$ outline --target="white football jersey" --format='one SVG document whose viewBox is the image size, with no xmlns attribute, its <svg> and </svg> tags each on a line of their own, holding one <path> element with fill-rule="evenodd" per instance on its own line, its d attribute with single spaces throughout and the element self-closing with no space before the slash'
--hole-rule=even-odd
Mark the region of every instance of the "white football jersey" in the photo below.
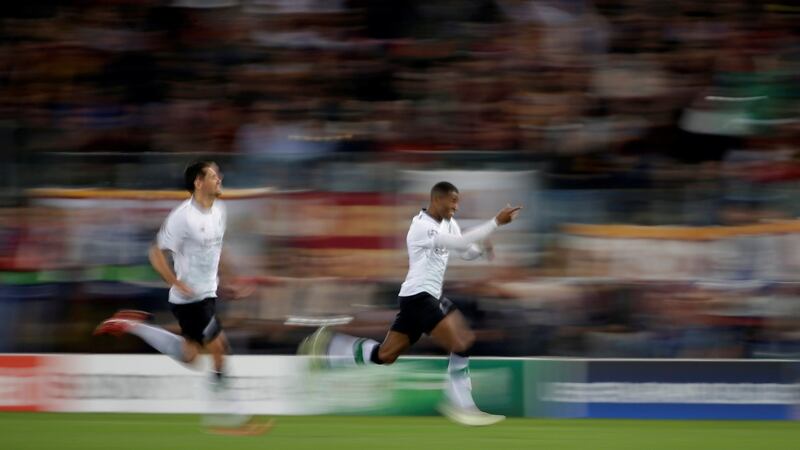
<svg viewBox="0 0 800 450">
<path fill-rule="evenodd" d="M 418 215 L 413 218 L 406 238 L 409 257 L 409 271 L 401 287 L 399 296 L 410 296 L 422 292 L 426 292 L 437 298 L 441 296 L 444 276 L 447 266 L 450 252 L 445 246 L 437 246 L 435 242 L 437 235 L 445 233 L 456 236 L 461 236 L 461 231 L 455 219 L 436 221 L 423 209 Z"/>
<path fill-rule="evenodd" d="M 172 210 L 163 224 L 157 236 L 158 248 L 173 251 L 174 269 L 178 279 L 187 285 L 194 293 L 193 298 L 186 298 L 173 286 L 169 293 L 169 302 L 177 304 L 185 304 L 199 301 L 209 297 L 215 297 L 218 285 L 218 270 L 226 224 L 226 207 L 220 200 L 216 200 L 210 209 L 205 210 L 190 198 Z"/>
</svg>

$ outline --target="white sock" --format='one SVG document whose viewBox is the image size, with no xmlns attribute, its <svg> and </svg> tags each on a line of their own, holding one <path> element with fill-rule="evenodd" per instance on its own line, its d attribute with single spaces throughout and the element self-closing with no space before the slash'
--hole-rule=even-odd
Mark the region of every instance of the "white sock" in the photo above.
<svg viewBox="0 0 800 450">
<path fill-rule="evenodd" d="M 344 334 L 336 333 L 331 340 L 328 350 L 328 357 L 333 365 L 341 365 L 345 366 L 373 364 L 370 358 L 372 352 L 375 347 L 380 344 L 376 341 L 371 339 L 354 337 Z"/>
<path fill-rule="evenodd" d="M 476 408 L 471 392 L 471 381 L 469 373 L 469 358 L 452 353 L 449 355 L 448 378 L 446 389 L 446 394 L 449 401 L 454 405 L 461 408 L 469 409 Z"/>
<path fill-rule="evenodd" d="M 151 346 L 158 351 L 175 359 L 180 362 L 184 362 L 184 339 L 180 336 L 169 332 L 162 328 L 142 323 L 136 323 L 127 331 L 139 337 Z"/>
</svg>

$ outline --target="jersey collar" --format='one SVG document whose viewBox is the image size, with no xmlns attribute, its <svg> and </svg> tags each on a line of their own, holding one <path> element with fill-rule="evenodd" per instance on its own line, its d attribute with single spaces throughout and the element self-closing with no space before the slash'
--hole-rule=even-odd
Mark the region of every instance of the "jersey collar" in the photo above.
<svg viewBox="0 0 800 450">
<path fill-rule="evenodd" d="M 194 196 L 191 196 L 190 200 L 190 204 L 198 211 L 203 214 L 210 214 L 214 206 L 214 204 L 209 208 L 207 209 L 203 208 L 196 200 Z"/>
<path fill-rule="evenodd" d="M 438 225 L 445 221 L 447 219 L 442 218 L 442 222 L 438 221 L 434 218 L 428 213 L 426 208 L 422 208 L 420 212 L 420 215 Z"/>
</svg>

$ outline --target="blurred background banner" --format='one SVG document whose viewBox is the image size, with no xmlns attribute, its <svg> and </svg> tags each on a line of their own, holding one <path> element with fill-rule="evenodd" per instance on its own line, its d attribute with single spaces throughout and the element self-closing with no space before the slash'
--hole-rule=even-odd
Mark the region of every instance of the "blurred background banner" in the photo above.
<svg viewBox="0 0 800 450">
<path fill-rule="evenodd" d="M 788 220 L 776 222 L 734 226 L 696 227 L 618 225 L 568 225 L 564 227 L 566 265 L 573 276 L 610 277 L 615 279 L 672 281 L 725 280 L 756 280 L 786 282 L 797 282 L 800 278 L 800 221 Z"/>
<path fill-rule="evenodd" d="M 0 404 L 0 411 L 35 411 L 46 410 L 44 396 L 42 389 L 41 375 L 44 371 L 43 361 L 46 357 L 30 355 L 0 355 L 0 390 L 2 394 Z"/>
<path fill-rule="evenodd" d="M 567 403 L 579 408 L 577 417 L 648 419 L 747 419 L 753 420 L 774 419 L 782 420 L 796 419 L 800 398 L 798 394 L 798 366 L 796 362 L 774 361 L 653 361 L 590 360 L 585 363 L 584 379 L 577 382 L 549 382 L 539 387 L 542 400 L 552 403 Z"/>
<path fill-rule="evenodd" d="M 208 377 L 155 355 L 4 355 L 0 355 L 0 387 L 4 395 L 0 410 L 95 412 L 202 413 L 275 414 L 435 415 L 443 396 L 447 362 L 446 358 L 404 358 L 394 366 L 328 370 L 309 370 L 308 358 L 292 356 L 232 356 L 230 388 L 222 397 L 212 391 Z M 627 418 L 632 419 L 731 419 L 782 420 L 796 419 L 800 401 L 800 365 L 790 361 L 618 360 L 507 358 L 476 358 L 471 365 L 474 399 L 487 411 L 517 417 Z"/>
</svg>

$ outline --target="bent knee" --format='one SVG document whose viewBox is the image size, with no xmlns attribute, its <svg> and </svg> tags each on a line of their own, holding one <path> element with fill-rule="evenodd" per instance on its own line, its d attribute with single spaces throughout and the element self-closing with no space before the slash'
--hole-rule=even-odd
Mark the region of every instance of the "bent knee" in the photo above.
<svg viewBox="0 0 800 450">
<path fill-rule="evenodd" d="M 201 350 L 200 345 L 193 341 L 184 340 L 182 350 L 182 362 L 189 364 L 193 363 L 201 353 L 200 350 Z"/>
<path fill-rule="evenodd" d="M 189 348 L 184 350 L 183 358 L 183 362 L 187 364 L 192 364 L 196 360 L 198 356 L 198 352 L 193 349 Z"/>
</svg>

